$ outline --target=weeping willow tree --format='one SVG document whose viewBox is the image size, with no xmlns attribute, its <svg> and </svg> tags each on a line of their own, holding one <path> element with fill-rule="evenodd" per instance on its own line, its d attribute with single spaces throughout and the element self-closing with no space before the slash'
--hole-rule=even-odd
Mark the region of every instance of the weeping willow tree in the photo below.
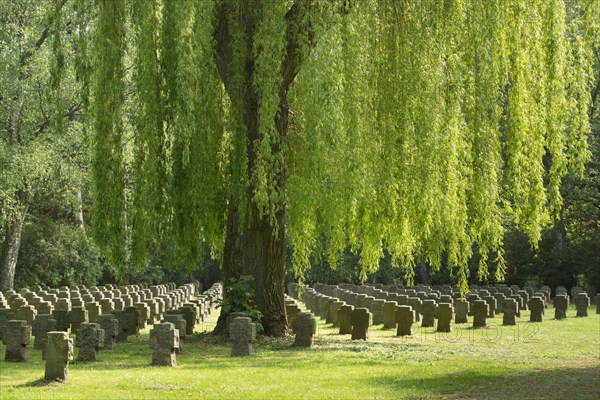
<svg viewBox="0 0 600 400">
<path fill-rule="evenodd" d="M 437 269 L 444 259 L 463 290 L 467 290 L 468 262 L 477 248 L 480 279 L 503 279 L 503 217 L 513 218 L 535 245 L 543 227 L 561 207 L 560 181 L 570 168 L 581 171 L 586 160 L 593 45 L 597 45 L 599 5 L 595 0 L 386 0 L 370 1 L 300 0 L 97 0 L 92 28 L 92 102 L 94 142 L 95 200 L 93 218 L 97 238 L 111 251 L 114 264 L 123 264 L 125 246 L 131 246 L 133 261 L 142 264 L 149 245 L 164 237 L 173 238 L 189 261 L 197 259 L 206 245 L 221 259 L 226 279 L 252 274 L 256 301 L 263 314 L 266 334 L 283 335 L 286 324 L 284 301 L 284 248 L 287 239 L 293 248 L 293 269 L 300 280 L 314 251 L 325 251 L 332 266 L 347 247 L 360 254 L 363 278 L 377 269 L 385 248 L 412 283 L 415 257 L 422 257 Z M 125 195 L 125 163 L 132 158 L 133 178 L 131 194 Z M 125 80 L 135 84 L 134 96 L 126 96 Z M 133 120 L 130 134 L 123 120 Z M 134 118 L 123 118 L 129 106 Z"/>
</svg>

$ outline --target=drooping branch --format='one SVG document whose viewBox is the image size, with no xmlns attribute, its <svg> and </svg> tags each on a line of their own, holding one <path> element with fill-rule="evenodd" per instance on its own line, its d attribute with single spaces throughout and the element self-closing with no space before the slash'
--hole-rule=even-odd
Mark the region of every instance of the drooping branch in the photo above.
<svg viewBox="0 0 600 400">
<path fill-rule="evenodd" d="M 231 84 L 231 64 L 233 56 L 232 41 L 231 33 L 229 31 L 227 12 L 227 6 L 226 2 L 221 2 L 217 9 L 215 32 L 216 53 L 216 62 L 219 73 L 227 90 Z"/>
</svg>

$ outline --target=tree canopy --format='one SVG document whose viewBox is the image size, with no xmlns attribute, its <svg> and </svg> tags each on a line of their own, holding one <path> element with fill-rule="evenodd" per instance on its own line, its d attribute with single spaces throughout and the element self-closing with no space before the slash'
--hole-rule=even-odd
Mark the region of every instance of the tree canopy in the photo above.
<svg viewBox="0 0 600 400">
<path fill-rule="evenodd" d="M 95 66 L 93 92 L 96 183 L 96 227 L 99 237 L 123 251 L 125 207 L 123 163 L 131 155 L 136 172 L 131 207 L 134 246 L 142 246 L 159 232 L 172 229 L 178 243 L 194 258 L 205 241 L 218 255 L 223 247 L 227 202 L 237 202 L 243 222 L 250 201 L 275 225 L 278 208 L 287 208 L 285 227 L 294 251 L 293 261 L 299 276 L 308 265 L 309 256 L 324 234 L 331 263 L 348 244 L 360 254 L 365 273 L 376 269 L 385 247 L 411 277 L 414 255 L 422 255 L 434 266 L 439 266 L 443 253 L 463 284 L 473 244 L 478 244 L 481 257 L 479 275 L 488 275 L 487 260 L 495 256 L 497 276 L 502 276 L 503 214 L 510 213 L 535 243 L 540 237 L 540 229 L 561 206 L 560 181 L 568 169 L 581 170 L 587 156 L 589 90 L 592 79 L 592 48 L 598 28 L 597 2 L 531 1 L 396 1 L 358 2 L 310 1 L 285 2 L 153 1 L 99 1 L 92 53 Z M 284 137 L 274 127 L 285 70 L 286 46 L 296 46 L 294 55 L 303 61 L 289 90 L 290 130 Z M 125 57 L 131 59 L 135 85 L 133 146 L 127 147 L 123 124 Z M 239 100 L 245 85 L 252 85 L 258 96 L 258 137 L 250 144 Z M 232 33 L 227 52 L 234 69 L 223 83 L 218 71 L 220 29 Z M 253 165 L 248 166 L 248 150 L 256 153 Z M 254 64 L 248 82 L 248 59 Z M 240 29 L 252 17 L 252 28 Z M 126 35 L 134 36 L 130 46 L 126 46 Z M 252 46 L 246 45 L 248 35 L 252 35 Z M 287 185 L 278 184 L 284 174 Z"/>
</svg>

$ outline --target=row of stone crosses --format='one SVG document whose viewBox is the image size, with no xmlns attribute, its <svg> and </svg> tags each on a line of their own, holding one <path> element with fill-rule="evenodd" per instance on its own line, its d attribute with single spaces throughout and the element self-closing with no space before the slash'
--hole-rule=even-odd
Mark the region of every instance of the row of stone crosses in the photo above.
<svg viewBox="0 0 600 400">
<path fill-rule="evenodd" d="M 220 282 L 216 283 L 209 289 L 201 293 L 201 287 L 198 280 L 178 287 L 173 283 L 149 286 L 143 284 L 122 286 L 108 285 L 88 288 L 84 286 L 55 288 L 34 287 L 22 289 L 18 292 L 11 290 L 0 292 L 0 338 L 5 345 L 5 361 L 27 362 L 27 349 L 32 333 L 34 337 L 34 349 L 42 349 L 42 357 L 45 361 L 45 379 L 66 381 L 68 373 L 68 364 L 73 358 L 73 342 L 68 333 L 75 334 L 75 345 L 79 347 L 78 362 L 97 361 L 100 349 L 113 350 L 117 342 L 126 342 L 129 335 L 137 334 L 149 324 L 154 324 L 150 334 L 150 346 L 152 350 L 152 364 L 174 366 L 176 362 L 176 352 L 182 352 L 186 336 L 192 334 L 196 323 L 203 322 L 216 307 L 223 294 L 223 288 Z"/>
<path fill-rule="evenodd" d="M 396 329 L 396 336 L 412 335 L 412 325 L 421 321 L 421 327 L 435 327 L 437 322 L 437 332 L 450 332 L 452 328 L 452 318 L 456 324 L 468 323 L 471 315 L 473 328 L 483 328 L 487 326 L 487 318 L 495 317 L 497 313 L 503 313 L 503 325 L 516 325 L 516 318 L 521 317 L 521 310 L 530 310 L 530 322 L 542 322 L 551 299 L 551 289 L 547 286 L 543 286 L 538 290 L 532 287 L 521 288 L 517 286 L 498 285 L 481 287 L 472 285 L 466 297 L 462 297 L 458 288 L 449 286 L 432 287 L 424 285 L 412 287 L 402 287 L 395 285 L 359 285 L 346 284 L 332 285 L 316 284 L 311 287 L 290 283 L 287 285 L 289 297 L 286 301 L 286 311 L 289 319 L 293 323 L 294 316 L 300 315 L 300 308 L 294 299 L 301 299 L 312 313 L 339 328 L 339 334 L 351 334 L 351 339 L 367 339 L 369 326 L 383 324 L 383 329 Z M 566 288 L 561 286 L 556 288 L 553 299 L 555 319 L 566 319 L 571 298 L 575 305 L 577 317 L 587 317 L 590 299 L 583 289 L 579 287 L 572 288 L 570 297 Z M 595 295 L 596 313 L 600 315 L 600 294 Z M 311 317 L 303 315 L 303 319 Z"/>
</svg>

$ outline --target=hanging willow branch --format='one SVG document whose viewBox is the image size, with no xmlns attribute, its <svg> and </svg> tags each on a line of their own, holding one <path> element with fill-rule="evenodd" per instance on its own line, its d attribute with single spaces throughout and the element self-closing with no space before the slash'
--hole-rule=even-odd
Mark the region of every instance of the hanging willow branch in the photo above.
<svg viewBox="0 0 600 400">
<path fill-rule="evenodd" d="M 94 119 L 94 160 L 92 165 L 94 188 L 94 203 L 93 226 L 96 239 L 110 250 L 109 254 L 114 265 L 122 267 L 125 257 L 124 194 L 123 124 L 122 117 L 124 88 L 123 79 L 124 75 L 123 58 L 125 47 L 125 0 L 100 0 L 94 38 L 93 60 L 95 68 L 92 79 L 93 91 L 93 102 L 91 106 Z"/>
</svg>

